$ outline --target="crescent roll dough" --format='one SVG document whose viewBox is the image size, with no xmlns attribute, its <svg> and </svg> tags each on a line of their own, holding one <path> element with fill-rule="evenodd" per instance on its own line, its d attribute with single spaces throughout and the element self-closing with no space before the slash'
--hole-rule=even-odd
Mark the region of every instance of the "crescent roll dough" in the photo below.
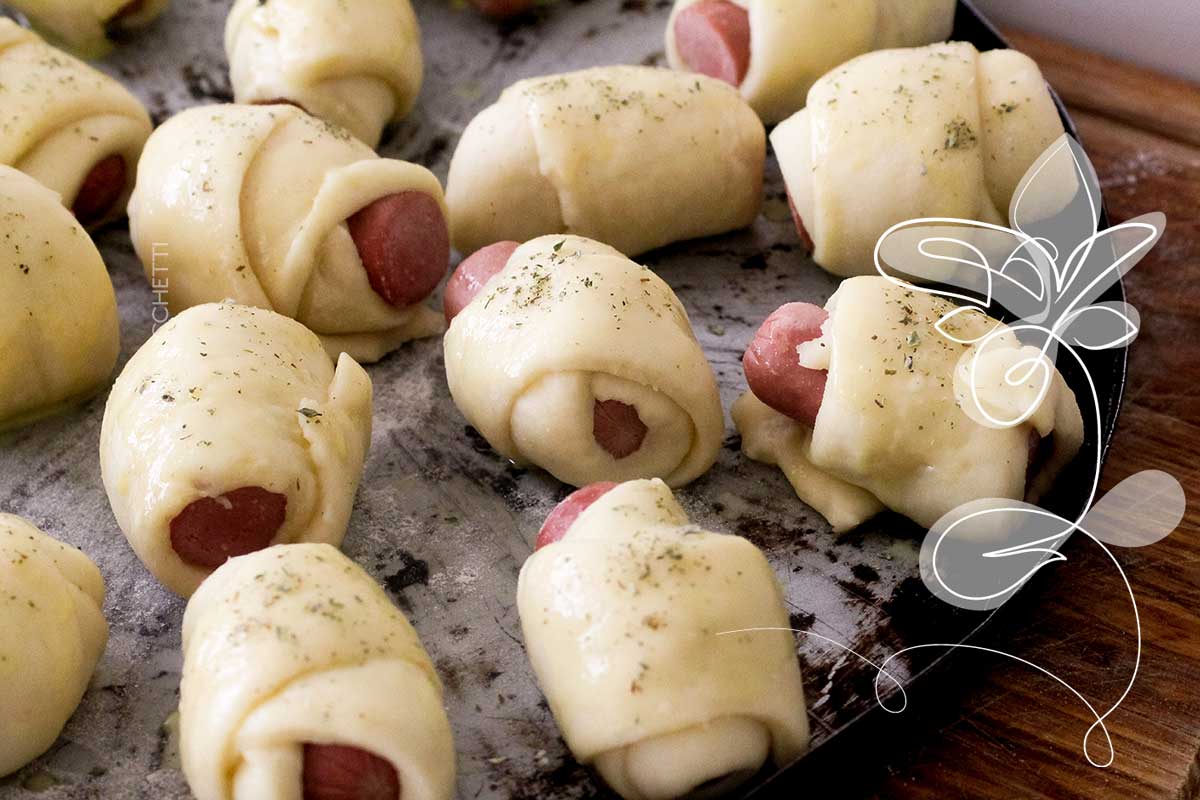
<svg viewBox="0 0 1200 800">
<path fill-rule="evenodd" d="M 956 306 L 938 297 L 899 286 L 881 277 L 863 276 L 844 281 L 825 307 L 829 314 L 820 339 L 797 348 L 800 364 L 829 371 L 822 401 L 812 431 L 747 394 L 734 405 L 733 414 L 747 456 L 783 467 L 800 498 L 827 517 L 836 531 L 852 528 L 886 506 L 927 527 L 960 504 L 980 498 L 1038 499 L 1081 448 L 1084 425 L 1074 394 L 1055 368 L 1040 403 L 1035 385 L 1009 387 L 1004 384 L 1005 370 L 1030 353 L 1003 324 L 981 313 L 960 314 L 942 326 L 964 342 L 1000 326 L 1002 336 L 984 348 L 952 342 L 933 326 Z M 1016 419 L 1022 409 L 1035 409 L 1027 420 L 1009 428 L 989 424 L 964 389 L 965 371 L 979 357 L 979 402 L 996 419 Z M 1048 442 L 1048 454 L 1030 477 L 1030 433 Z"/>
<path fill-rule="evenodd" d="M 93 59 L 103 57 L 112 47 L 110 36 L 147 25 L 161 14 L 168 5 L 168 0 L 56 0 L 8 0 L 7 4 L 21 13 L 37 28 L 56 43 L 67 48 L 85 58 Z"/>
<path fill-rule="evenodd" d="M 207 579 L 187 604 L 182 635 L 184 660 L 180 701 L 180 747 L 183 771 L 196 800 L 298 800 L 304 794 L 305 744 L 336 745 L 361 749 L 390 763 L 397 773 L 404 800 L 447 800 L 454 794 L 455 754 L 439 679 L 414 629 L 374 580 L 337 550 L 326 544 L 279 545 L 230 560 Z M 321 797 L 360 795 L 324 793 Z"/>
<path fill-rule="evenodd" d="M 385 125 L 406 115 L 415 101 L 422 81 L 423 65 L 418 21 L 408 0 L 359 0 L 351 4 L 323 0 L 237 0 L 230 11 L 225 28 L 225 46 L 237 103 L 294 102 L 313 115 L 340 124 L 372 148 L 377 145 Z"/>
<path fill-rule="evenodd" d="M 1006 225 L 1011 198 L 1025 171 L 1064 130 L 1040 71 L 1031 59 L 1011 49 L 979 53 L 968 43 L 950 43 L 915 49 L 883 51 L 861 56 L 832 71 L 811 88 L 807 107 L 776 127 L 771 136 L 792 204 L 814 244 L 813 259 L 831 273 L 843 276 L 873 274 L 873 253 L 877 240 L 891 225 L 918 217 L 955 217 Z"/>
<path fill-rule="evenodd" d="M 826 72 L 856 56 L 876 49 L 922 46 L 948 38 L 954 23 L 955 0 L 840 0 L 837 4 L 823 0 L 728 0 L 746 10 L 749 19 L 751 48 L 749 67 L 739 88 L 743 96 L 768 124 L 776 123 L 803 107 L 811 85 Z M 688 69 L 676 45 L 675 21 L 682 10 L 705 0 L 676 0 L 665 33 L 667 61 L 673 69 Z"/>
<path fill-rule="evenodd" d="M 4 734 L 0 739 L 0 777 L 15 771 L 50 748 L 79 704 L 107 642 L 108 627 L 102 612 L 105 585 L 97 567 L 84 553 L 49 536 L 18 516 L 0 513 L 0 686 L 0 713 Z"/>
<path fill-rule="evenodd" d="M 519 577 L 518 605 L 527 653 L 567 744 L 580 762 L 594 765 L 613 788 L 628 800 L 664 800 L 683 796 L 705 783 L 731 774 L 744 779 L 756 773 L 769 756 L 781 766 L 806 751 L 809 733 L 801 676 L 780 587 L 763 553 L 743 538 L 706 532 L 692 525 L 666 485 L 658 480 L 638 480 L 618 485 L 582 511 L 561 540 L 541 548 L 525 562 Z"/>
<path fill-rule="evenodd" d="M 142 103 L 116 81 L 83 62 L 43 42 L 39 37 L 6 19 L 0 18 L 0 164 L 12 165 L 59 194 L 67 208 L 74 207 L 88 174 L 105 158 L 118 157 L 122 160 L 121 174 L 115 177 L 123 186 L 113 190 L 111 207 L 86 223 L 97 225 L 123 215 L 133 180 L 134 168 L 153 126 Z"/>
<path fill-rule="evenodd" d="M 4 226 L 0 247 L 0 430 L 21 425 L 79 402 L 95 393 L 111 376 L 119 351 L 119 321 L 114 291 L 103 262 L 91 239 L 59 202 L 58 196 L 25 174 L 0 165 L 0 218 Z"/>
<path fill-rule="evenodd" d="M 516 248 L 501 272 L 492 277 L 453 321 L 444 339 L 446 373 L 451 394 L 459 409 L 497 451 L 519 463 L 535 463 L 563 481 L 578 486 L 597 481 L 653 476 L 678 486 L 697 478 L 714 463 L 725 429 L 715 377 L 693 333 L 685 310 L 666 282 L 605 244 L 579 237 L 560 235 L 536 238 Z M 615 401 L 634 408 L 646 434 L 634 452 L 617 459 L 597 441 L 597 402 Z"/>
<path fill-rule="evenodd" d="M 455 247 L 465 254 L 500 240 L 522 241 L 543 234 L 567 232 L 600 240 L 631 256 L 679 240 L 711 235 L 750 225 L 759 212 L 765 150 L 765 131 L 754 113 L 729 85 L 709 78 L 649 67 L 611 66 L 519 81 L 504 91 L 496 103 L 480 112 L 465 129 L 450 165 L 447 189 Z"/>
<path fill-rule="evenodd" d="M 208 497 L 229 508 L 227 493 L 248 486 L 286 497 L 286 514 L 277 530 L 264 536 L 270 542 L 342 542 L 370 439 L 372 387 L 365 370 L 343 353 L 335 368 L 315 336 L 298 323 L 269 311 L 229 303 L 201 305 L 183 312 L 158 330 L 131 358 L 114 385 L 105 410 L 100 445 L 102 476 L 115 517 L 140 559 L 166 587 L 183 596 L 190 595 L 211 570 L 182 558 L 172 533 L 183 510 Z M 207 535 L 215 540 L 239 520 L 217 517 Z"/>
<path fill-rule="evenodd" d="M 410 339 L 432 335 L 441 329 L 440 316 L 419 302 L 405 307 L 393 307 L 374 291 L 345 220 L 380 197 L 410 191 L 428 194 L 446 214 L 441 187 L 434 175 L 419 165 L 380 157 L 341 128 L 314 118 L 293 107 L 221 105 L 187 109 L 158 128 L 146 145 L 129 209 L 132 241 L 154 288 L 162 288 L 172 313 L 202 303 L 227 299 L 272 310 L 300 321 L 320 336 L 331 357 L 345 351 L 359 361 L 374 361 Z"/>
</svg>

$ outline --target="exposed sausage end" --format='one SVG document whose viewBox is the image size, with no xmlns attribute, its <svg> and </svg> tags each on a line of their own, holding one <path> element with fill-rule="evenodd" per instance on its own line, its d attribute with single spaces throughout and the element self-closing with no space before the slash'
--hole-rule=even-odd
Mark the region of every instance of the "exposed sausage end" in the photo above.
<svg viewBox="0 0 1200 800">
<path fill-rule="evenodd" d="M 619 484 L 612 482 L 597 482 L 578 489 L 561 501 L 547 517 L 540 530 L 536 542 L 535 550 L 540 549 L 563 538 L 580 514 L 599 498 Z"/>
<path fill-rule="evenodd" d="M 514 241 L 501 241 L 480 249 L 462 261 L 456 269 L 447 283 L 443 298 L 443 310 L 447 324 L 466 307 L 488 281 L 503 269 L 512 254 L 520 245 Z"/>
<path fill-rule="evenodd" d="M 810 369 L 800 365 L 796 348 L 802 343 L 820 338 L 822 325 L 829 315 L 824 309 L 808 303 L 789 303 L 776 310 L 763 323 L 743 358 L 743 365 L 749 387 L 757 398 L 770 407 L 810 427 L 814 425 L 824 394 L 827 377 L 826 371 Z"/>
<path fill-rule="evenodd" d="M 72 211 L 80 224 L 86 226 L 98 223 L 110 215 L 126 188 L 127 166 L 124 157 L 118 154 L 112 154 L 98 161 L 85 177 L 72 204 Z"/>
<path fill-rule="evenodd" d="M 400 800 L 400 780 L 396 769 L 389 761 L 360 748 L 342 745 L 305 743 L 303 758 L 303 800 Z"/>
<path fill-rule="evenodd" d="M 448 226 L 440 205 L 434 198 L 424 192 L 406 191 L 378 198 L 348 218 L 347 225 L 373 290 L 388 304 L 400 308 L 413 305 L 432 293 L 446 272 L 450 251 Z"/>
<path fill-rule="evenodd" d="M 684 9 L 676 16 L 674 24 L 675 43 L 681 59 L 691 70 L 726 82 L 736 87 L 741 85 L 749 68 L 751 52 L 751 40 L 748 10 L 727 0 L 703 0 Z"/>
<path fill-rule="evenodd" d="M 263 549 L 270 544 L 286 517 L 287 496 L 255 486 L 237 488 L 217 497 L 202 498 L 187 505 L 170 523 L 170 536 L 172 547 L 182 560 L 195 566 L 211 569 L 221 566 L 227 559 Z"/>
</svg>

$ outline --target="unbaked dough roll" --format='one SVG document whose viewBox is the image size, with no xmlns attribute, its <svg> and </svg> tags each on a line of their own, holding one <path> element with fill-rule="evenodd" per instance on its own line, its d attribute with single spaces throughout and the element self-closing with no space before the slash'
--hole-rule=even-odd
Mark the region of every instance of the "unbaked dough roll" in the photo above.
<svg viewBox="0 0 1200 800">
<path fill-rule="evenodd" d="M 801 108 L 813 83 L 828 71 L 854 57 L 873 50 L 924 45 L 948 39 L 953 27 L 955 0 L 845 0 L 835 3 L 824 0 L 676 0 L 665 35 L 667 60 L 672 68 L 702 72 L 735 85 L 767 124 L 778 122 Z"/>
<path fill-rule="evenodd" d="M 638 480 L 615 486 L 578 513 L 561 539 L 541 547 L 525 562 L 519 577 L 518 606 L 527 654 L 567 744 L 580 762 L 594 765 L 609 784 L 627 800 L 663 800 L 685 796 L 698 788 L 727 790 L 756 773 L 769 757 L 779 766 L 801 755 L 808 746 L 809 732 L 800 671 L 779 584 L 762 552 L 741 537 L 706 532 L 692 525 L 666 485 L 658 480 Z"/>
<path fill-rule="evenodd" d="M 60 203 L 57 195 L 26 175 L 10 167 L 0 166 L 0 215 L 4 228 L 0 241 L 0 430 L 18 426 L 81 402 L 103 387 L 112 373 L 120 348 L 118 313 L 113 288 L 100 255 L 91 239 Z"/>
<path fill-rule="evenodd" d="M 517 462 L 539 465 L 561 480 L 579 486 L 600 480 L 660 477 L 677 487 L 705 473 L 715 460 L 723 437 L 724 423 L 715 377 L 692 331 L 684 308 L 665 281 L 606 245 L 580 237 L 559 235 L 535 238 L 514 250 L 505 265 L 454 319 L 444 339 L 446 373 L 450 391 L 459 409 L 497 451 Z"/>
<path fill-rule="evenodd" d="M 24 519 L 10 514 L 0 514 L 0 686 L 0 717 L 3 721 L 3 734 L 0 738 L 0 777 L 15 771 L 50 748 L 79 704 L 107 642 L 108 626 L 103 615 L 104 583 L 98 568 L 84 553 L 45 534 Z"/>
<path fill-rule="evenodd" d="M 899 286 L 882 277 L 861 276 L 844 281 L 822 311 L 806 304 L 788 304 L 771 316 L 747 351 L 744 362 L 751 391 L 734 405 L 733 414 L 747 456 L 783 467 L 800 497 L 828 518 L 835 530 L 850 529 L 886 506 L 927 527 L 959 505 L 981 498 L 1038 499 L 1083 445 L 1083 422 L 1074 394 L 1057 370 L 1034 347 L 1022 346 L 1010 329 L 979 311 L 958 314 L 941 325 L 959 341 L 951 340 L 934 326 L 956 307 L 940 297 Z M 1006 377 L 1024 376 L 1021 385 L 1008 385 Z M 995 330 L 990 341 L 967 344 Z M 1020 363 L 1039 363 L 1029 375 Z M 817 315 L 825 321 L 802 320 L 805 313 Z"/>
<path fill-rule="evenodd" d="M 522 241 L 544 234 L 567 232 L 603 241 L 631 256 L 675 241 L 716 234 L 750 225 L 760 210 L 766 135 L 758 118 L 730 86 L 710 78 L 648 67 L 610 66 L 519 81 L 504 91 L 496 103 L 480 112 L 466 128 L 453 157 L 446 188 L 455 247 L 465 254 L 500 240 Z"/>
<path fill-rule="evenodd" d="M 0 17 L 0 163 L 19 168 L 59 194 L 84 225 L 95 226 L 122 216 L 134 179 L 134 168 L 153 125 L 142 103 L 115 80 L 79 60 L 46 44 L 38 36 Z"/>
<path fill-rule="evenodd" d="M 8 0 L 7 4 L 25 16 L 31 24 L 53 41 L 85 58 L 93 59 L 102 57 L 112 48 L 113 40 L 121 38 L 123 34 L 149 24 L 167 8 L 168 0 L 52 0 Z"/>
<path fill-rule="evenodd" d="M 377 584 L 362 569 L 330 545 L 316 543 L 281 545 L 230 560 L 203 583 L 188 603 L 183 622 L 182 640 L 184 660 L 180 698 L 180 749 L 184 774 L 197 800 L 297 800 L 301 798 L 392 798 L 396 800 L 448 800 L 454 794 L 455 753 L 437 674 L 414 629 Z"/>
<path fill-rule="evenodd" d="M 351 4 L 323 0 L 237 0 L 228 16 L 225 31 L 225 46 L 237 103 L 294 103 L 316 116 L 342 126 L 372 147 L 378 144 L 385 125 L 403 118 L 411 110 L 422 83 L 423 65 L 418 21 L 408 0 L 360 0 Z"/>
<path fill-rule="evenodd" d="M 211 570 L 233 556 L 260 549 L 272 543 L 313 542 L 342 543 L 370 440 L 372 387 L 365 370 L 343 353 L 335 368 L 315 336 L 297 322 L 266 310 L 226 303 L 201 305 L 187 310 L 159 329 L 130 359 L 115 384 L 105 409 L 100 446 L 102 476 L 115 517 L 140 559 L 166 587 L 183 596 L 190 595 Z"/>
<path fill-rule="evenodd" d="M 139 163 L 137 185 L 130 203 L 131 235 L 152 286 L 161 288 L 173 313 L 200 303 L 226 299 L 270 309 L 300 321 L 320 336 L 332 356 L 344 351 L 361 361 L 375 361 L 408 340 L 438 333 L 441 318 L 422 303 L 444 276 L 450 259 L 443 190 L 431 172 L 416 164 L 380 157 L 343 129 L 289 106 L 219 105 L 188 109 L 155 130 Z"/>
<path fill-rule="evenodd" d="M 861 56 L 830 72 L 811 88 L 807 107 L 776 127 L 771 136 L 802 238 L 812 245 L 814 261 L 830 272 L 844 276 L 872 274 L 875 243 L 893 224 L 920 217 L 951 217 L 1006 224 L 1011 198 L 1025 171 L 1063 131 L 1062 123 L 1040 71 L 1031 59 L 1011 49 L 979 53 L 968 43 L 949 43 L 914 49 L 882 51 Z"/>
</svg>

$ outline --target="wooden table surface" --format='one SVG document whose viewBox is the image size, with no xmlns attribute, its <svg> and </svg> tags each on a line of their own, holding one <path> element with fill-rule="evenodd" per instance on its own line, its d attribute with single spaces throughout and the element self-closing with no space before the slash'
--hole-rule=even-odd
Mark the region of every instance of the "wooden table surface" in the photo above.
<svg viewBox="0 0 1200 800">
<path fill-rule="evenodd" d="M 909 697 L 908 711 L 896 717 L 884 715 L 823 760 L 839 764 L 833 796 L 897 798 L 1200 798 L 1200 388 L 1200 88 L 1017 31 L 1005 31 L 1014 46 L 1032 56 L 1069 106 L 1084 145 L 1096 167 L 1114 223 L 1157 209 L 1168 215 L 1167 233 L 1125 280 L 1129 301 L 1141 313 L 1142 329 L 1132 349 L 1128 385 L 1113 445 L 1103 472 L 1104 490 L 1136 471 L 1157 467 L 1179 478 L 1188 496 L 1189 508 L 1183 524 L 1168 539 L 1148 548 L 1116 551 L 1138 600 L 1144 641 L 1141 671 L 1128 697 L 1108 721 L 1116 758 L 1106 770 L 1091 766 L 1082 754 L 1082 739 L 1093 718 L 1082 703 L 1054 681 L 1021 664 L 990 655 L 963 652 Z M 1108 708 L 1126 687 L 1136 651 L 1133 616 L 1119 573 L 1095 545 L 1075 536 L 1066 549 L 1068 562 L 1046 569 L 976 641 L 1048 667 L 1082 692 L 1098 709 Z M 1093 756 L 1105 756 L 1102 734 L 1092 741 Z"/>
</svg>

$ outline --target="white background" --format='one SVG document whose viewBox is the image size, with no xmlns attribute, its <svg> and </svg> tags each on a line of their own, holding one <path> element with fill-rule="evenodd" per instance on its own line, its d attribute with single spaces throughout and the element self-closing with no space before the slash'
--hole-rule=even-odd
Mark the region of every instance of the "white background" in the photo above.
<svg viewBox="0 0 1200 800">
<path fill-rule="evenodd" d="M 1052 36 L 1077 45 L 1130 61 L 1170 74 L 1200 82 L 1200 0 L 976 0 L 976 5 L 997 22 Z"/>
</svg>

